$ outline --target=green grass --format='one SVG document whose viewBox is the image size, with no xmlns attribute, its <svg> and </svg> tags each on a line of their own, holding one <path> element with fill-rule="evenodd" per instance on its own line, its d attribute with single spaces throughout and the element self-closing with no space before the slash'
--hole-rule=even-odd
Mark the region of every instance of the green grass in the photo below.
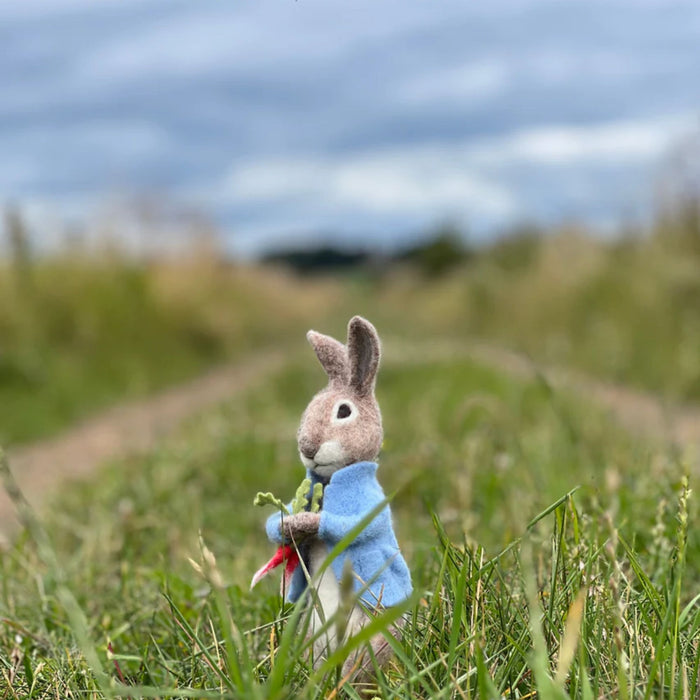
<svg viewBox="0 0 700 700">
<path fill-rule="evenodd" d="M 88 253 L 73 250 L 15 264 L 0 261 L 0 443 L 20 444 L 50 435 L 105 406 L 126 398 L 143 396 L 259 347 L 297 337 L 312 324 L 326 328 L 326 319 L 342 320 L 363 309 L 379 328 L 410 338 L 440 335 L 459 340 L 484 339 L 513 348 L 548 364 L 583 369 L 587 374 L 646 389 L 675 402 L 700 400 L 700 247 L 695 236 L 670 236 L 674 223 L 663 222 L 650 238 L 639 234 L 624 240 L 602 241 L 585 232 L 555 231 L 537 237 L 530 235 L 513 236 L 480 249 L 458 266 L 445 268 L 444 274 L 422 275 L 407 265 L 378 266 L 346 277 L 327 279 L 284 275 L 275 270 L 238 266 L 195 250 L 179 259 L 136 261 L 113 251 Z"/>
<path fill-rule="evenodd" d="M 121 400 L 147 395 L 161 388 L 200 374 L 204 370 L 266 344 L 279 343 L 291 330 L 297 332 L 308 323 L 305 319 L 322 317 L 328 295 L 314 294 L 314 285 L 304 288 L 269 271 L 256 271 L 206 258 L 137 262 L 115 254 L 84 256 L 57 256 L 40 259 L 18 281 L 11 266 L 0 264 L 0 444 L 22 443 L 50 435 L 105 406 Z"/>
<path fill-rule="evenodd" d="M 700 628 L 700 543 L 687 535 L 697 529 L 697 508 L 682 479 L 691 465 L 664 447 L 647 444 L 622 432 L 603 414 L 540 383 L 522 384 L 462 360 L 441 363 L 388 365 L 380 372 L 379 397 L 384 412 L 386 441 L 378 475 L 388 493 L 398 490 L 392 505 L 399 539 L 412 570 L 416 591 L 394 665 L 378 677 L 378 695 L 389 698 L 564 697 L 692 698 L 697 696 Z M 323 380 L 309 353 L 249 395 L 201 416 L 151 454 L 112 464 L 89 482 L 62 490 L 47 521 L 50 545 L 39 531 L 25 532 L 0 555 L 0 687 L 4 697 L 163 697 L 312 698 L 332 694 L 341 680 L 332 662 L 316 672 L 305 660 L 301 608 L 282 605 L 274 580 L 249 593 L 250 575 L 272 553 L 261 529 L 266 513 L 251 504 L 258 489 L 290 497 L 302 475 L 293 437 L 302 409 Z M 338 697 L 359 697 L 347 683 L 335 691 Z M 203 564 L 203 576 L 190 567 L 188 556 Z"/>
<path fill-rule="evenodd" d="M 524 353 L 545 364 L 578 369 L 589 375 L 644 389 L 674 401 L 699 401 L 700 393 L 700 246 L 675 246 L 660 229 L 650 238 L 640 231 L 626 239 L 600 240 L 584 231 L 552 231 L 538 236 L 509 237 L 483 249 L 466 263 L 434 280 L 396 270 L 377 282 L 368 295 L 377 327 L 402 327 L 405 334 L 449 335 L 466 339 L 489 340 Z"/>
</svg>

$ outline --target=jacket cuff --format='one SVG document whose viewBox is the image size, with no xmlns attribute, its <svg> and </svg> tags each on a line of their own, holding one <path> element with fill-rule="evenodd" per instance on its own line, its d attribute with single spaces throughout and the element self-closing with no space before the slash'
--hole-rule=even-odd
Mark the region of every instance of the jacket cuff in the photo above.
<svg viewBox="0 0 700 700">
<path fill-rule="evenodd" d="M 266 522 L 266 533 L 269 540 L 276 544 L 283 544 L 283 538 L 281 532 L 282 513 L 277 512 L 270 516 L 269 516 Z"/>
</svg>

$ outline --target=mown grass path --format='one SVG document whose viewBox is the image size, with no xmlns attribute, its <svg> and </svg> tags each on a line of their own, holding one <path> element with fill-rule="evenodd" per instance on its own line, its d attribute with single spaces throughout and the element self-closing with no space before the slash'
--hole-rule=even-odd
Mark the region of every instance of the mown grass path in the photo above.
<svg viewBox="0 0 700 700">
<path fill-rule="evenodd" d="M 150 398 L 124 403 L 99 414 L 56 437 L 9 451 L 10 462 L 21 489 L 32 505 L 39 506 L 43 496 L 65 480 L 87 476 L 103 462 L 130 454 L 146 452 L 163 436 L 170 432 L 187 418 L 208 407 L 244 392 L 282 366 L 285 360 L 282 351 L 267 351 L 242 361 L 213 370 L 197 379 L 169 389 Z M 385 345 L 386 363 L 420 363 L 466 357 L 495 370 L 523 379 L 540 378 L 553 388 L 571 391 L 607 410 L 628 430 L 683 447 L 694 445 L 700 447 L 700 408 L 692 406 L 675 406 L 667 404 L 652 395 L 602 381 L 562 368 L 544 368 L 523 356 L 499 346 L 480 342 L 465 344 L 449 340 L 420 343 L 390 340 Z M 0 495 L 0 533 L 8 536 L 16 527 L 15 510 L 3 491 Z"/>
<path fill-rule="evenodd" d="M 673 443 L 679 446 L 700 445 L 700 407 L 691 405 L 677 405 L 665 402 L 655 395 L 597 379 L 571 369 L 558 367 L 545 367 L 521 354 L 487 342 L 474 342 L 466 345 L 451 341 L 404 345 L 401 351 L 404 359 L 412 358 L 416 361 L 447 359 L 466 357 L 495 370 L 526 380 L 540 378 L 554 389 L 569 391 L 611 412 L 620 423 L 631 432 L 642 434 L 647 437 Z M 394 355 L 391 351 L 395 346 L 388 344 L 390 361 Z"/>
<path fill-rule="evenodd" d="M 41 504 L 42 496 L 67 479 L 84 477 L 105 461 L 129 454 L 145 452 L 152 448 L 160 438 L 170 432 L 185 419 L 207 407 L 230 398 L 252 387 L 282 365 L 284 355 L 276 351 L 267 351 L 242 361 L 213 370 L 196 379 L 169 389 L 148 398 L 121 404 L 104 411 L 55 437 L 8 451 L 9 460 L 19 485 L 28 501 L 35 507 Z M 0 533 L 7 535 L 13 531 L 17 523 L 13 506 L 3 490 L 0 494 Z"/>
</svg>

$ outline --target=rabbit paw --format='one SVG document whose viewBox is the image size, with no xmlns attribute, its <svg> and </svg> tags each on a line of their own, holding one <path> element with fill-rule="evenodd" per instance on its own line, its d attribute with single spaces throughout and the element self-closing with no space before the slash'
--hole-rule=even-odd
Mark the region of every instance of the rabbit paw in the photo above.
<svg viewBox="0 0 700 700">
<path fill-rule="evenodd" d="M 293 515 L 284 517 L 281 526 L 283 536 L 286 541 L 293 540 L 298 542 L 316 534 L 319 528 L 320 518 L 320 513 L 303 512 Z"/>
</svg>

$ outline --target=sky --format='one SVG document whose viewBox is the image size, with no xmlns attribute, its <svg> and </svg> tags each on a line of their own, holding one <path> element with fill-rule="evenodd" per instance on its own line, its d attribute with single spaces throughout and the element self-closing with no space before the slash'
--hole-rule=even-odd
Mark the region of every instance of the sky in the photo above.
<svg viewBox="0 0 700 700">
<path fill-rule="evenodd" d="M 228 249 L 249 256 L 269 248 L 319 242 L 392 248 L 445 220 L 460 225 L 475 239 L 484 239 L 525 221 L 547 225 L 576 220 L 605 231 L 649 215 L 656 186 L 672 150 L 700 128 L 700 2 L 668 0 L 227 0 L 0 0 L 0 203 L 20 206 L 37 237 L 49 243 L 67 226 L 89 226 L 105 214 L 107 202 L 145 195 L 183 204 L 209 215 L 225 233 Z"/>
</svg>

